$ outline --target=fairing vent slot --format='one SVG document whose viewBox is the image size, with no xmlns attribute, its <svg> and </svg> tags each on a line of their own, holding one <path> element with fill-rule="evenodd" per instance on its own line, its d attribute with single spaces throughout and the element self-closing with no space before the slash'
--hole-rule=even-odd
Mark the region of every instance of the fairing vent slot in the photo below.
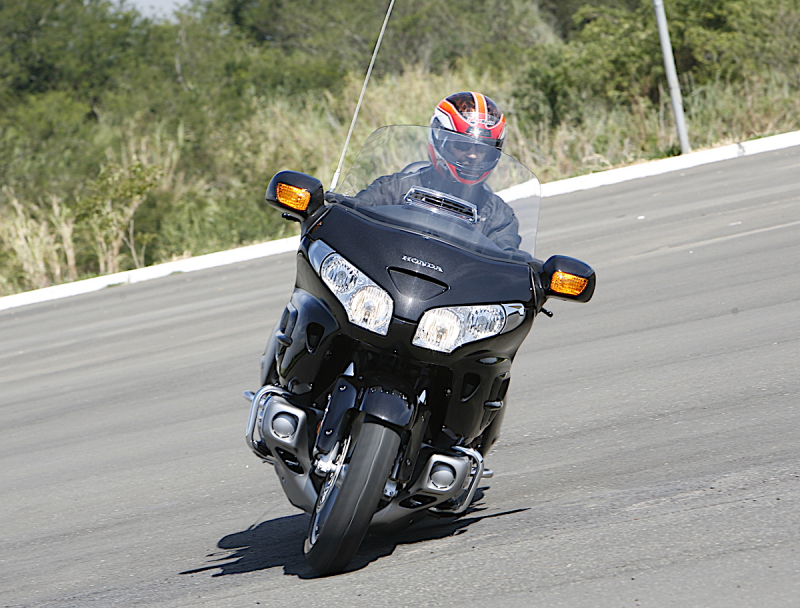
<svg viewBox="0 0 800 608">
<path fill-rule="evenodd" d="M 417 273 L 398 268 L 389 268 L 388 271 L 390 278 L 400 294 L 418 300 L 428 300 L 445 292 L 449 288 L 446 284 Z"/>
<path fill-rule="evenodd" d="M 461 392 L 461 401 L 466 402 L 474 396 L 478 389 L 481 383 L 481 379 L 480 376 L 474 373 L 469 372 L 464 375 Z"/>
<path fill-rule="evenodd" d="M 276 448 L 277 453 L 288 469 L 293 472 L 299 475 L 303 474 L 304 470 L 297 457 L 288 451 L 281 448 Z"/>
<path fill-rule="evenodd" d="M 438 213 L 463 220 L 473 224 L 478 222 L 478 215 L 477 208 L 474 204 L 454 196 L 418 186 L 413 186 L 407 193 L 404 200 L 409 204 L 423 207 Z"/>
<path fill-rule="evenodd" d="M 489 396 L 489 401 L 502 401 L 505 397 L 509 386 L 510 380 L 507 373 L 504 373 L 495 378 Z"/>
<path fill-rule="evenodd" d="M 321 341 L 324 334 L 324 327 L 318 323 L 312 322 L 306 326 L 306 347 L 309 353 L 314 354 Z"/>
</svg>

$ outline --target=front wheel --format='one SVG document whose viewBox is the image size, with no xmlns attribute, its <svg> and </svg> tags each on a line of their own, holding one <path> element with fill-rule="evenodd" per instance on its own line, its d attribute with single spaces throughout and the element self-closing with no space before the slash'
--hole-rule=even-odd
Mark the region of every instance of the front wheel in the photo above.
<svg viewBox="0 0 800 608">
<path fill-rule="evenodd" d="M 399 447 L 400 437 L 395 431 L 379 424 L 365 421 L 351 451 L 352 436 L 345 441 L 336 467 L 327 477 L 320 491 L 316 506 L 312 514 L 307 538 L 304 545 L 305 557 L 312 568 L 321 574 L 331 574 L 344 570 L 361 544 L 380 499 Z"/>
</svg>

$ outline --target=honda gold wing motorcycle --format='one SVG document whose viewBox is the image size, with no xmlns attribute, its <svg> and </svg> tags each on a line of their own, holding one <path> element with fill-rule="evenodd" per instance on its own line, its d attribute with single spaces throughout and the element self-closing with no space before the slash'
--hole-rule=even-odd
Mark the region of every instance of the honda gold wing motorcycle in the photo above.
<svg viewBox="0 0 800 608">
<path fill-rule="evenodd" d="M 295 288 L 261 359 L 261 390 L 244 394 L 252 402 L 245 440 L 258 458 L 273 465 L 288 501 L 311 516 L 303 551 L 308 562 L 320 575 L 340 572 L 348 566 L 368 530 L 397 531 L 429 514 L 455 517 L 466 512 L 485 473 L 483 460 L 500 434 L 514 357 L 537 315 L 550 297 L 586 303 L 594 293 L 595 273 L 586 263 L 560 255 L 542 262 L 534 258 L 541 185 L 530 170 L 499 151 L 499 161 L 484 185 L 471 187 L 439 177 L 428 154 L 428 127 L 396 126 L 378 129 L 368 140 L 336 192 L 324 192 L 319 180 L 299 172 L 281 171 L 270 181 L 265 200 L 301 225 Z M 486 227 L 503 224 L 503 242 Z"/>
</svg>

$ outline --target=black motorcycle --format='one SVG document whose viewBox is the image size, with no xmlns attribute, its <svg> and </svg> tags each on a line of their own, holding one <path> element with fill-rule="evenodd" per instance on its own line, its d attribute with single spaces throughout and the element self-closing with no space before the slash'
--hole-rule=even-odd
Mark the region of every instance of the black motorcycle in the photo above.
<svg viewBox="0 0 800 608">
<path fill-rule="evenodd" d="M 311 516 L 304 552 L 309 564 L 322 575 L 345 570 L 369 529 L 399 530 L 428 514 L 457 517 L 468 509 L 485 470 L 483 460 L 500 434 L 513 359 L 523 340 L 549 297 L 586 302 L 594 292 L 595 274 L 587 264 L 558 255 L 543 263 L 533 258 L 540 199 L 540 183 L 527 168 L 503 153 L 486 183 L 470 187 L 437 177 L 428 155 L 428 128 L 403 126 L 379 129 L 368 140 L 338 191 L 325 193 L 319 180 L 301 173 L 283 170 L 270 181 L 265 200 L 302 225 L 295 288 L 261 360 L 261 390 L 245 394 L 252 402 L 246 437 L 249 446 L 260 459 L 273 465 L 290 502 Z"/>
</svg>

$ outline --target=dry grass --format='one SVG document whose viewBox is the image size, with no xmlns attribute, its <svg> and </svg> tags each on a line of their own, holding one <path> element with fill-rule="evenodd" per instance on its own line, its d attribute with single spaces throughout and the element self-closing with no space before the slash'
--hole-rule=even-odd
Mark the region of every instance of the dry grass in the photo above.
<svg viewBox="0 0 800 608">
<path fill-rule="evenodd" d="M 347 157 L 351 163 L 362 144 L 373 130 L 387 124 L 428 124 L 434 105 L 447 94 L 460 90 L 480 90 L 491 96 L 505 109 L 509 122 L 507 152 L 534 170 L 544 182 L 679 153 L 679 145 L 667 93 L 662 93 L 662 103 L 655 105 L 646 100 L 634 100 L 630 107 L 620 107 L 611 111 L 602 107 L 589 111 L 580 124 L 566 122 L 557 126 L 525 124 L 515 112 L 512 81 L 498 81 L 490 75 L 463 70 L 434 75 L 412 66 L 403 73 L 372 82 L 365 98 Z M 289 168 L 313 174 L 325 181 L 332 178 L 362 83 L 353 77 L 341 97 L 309 97 L 298 101 L 253 99 L 254 112 L 237 136 L 235 143 L 224 145 L 231 155 L 235 149 L 237 170 L 255 177 L 277 168 Z M 683 99 L 693 148 L 702 149 L 800 128 L 800 97 L 788 81 L 778 78 L 755 83 L 721 84 L 698 88 Z M 290 135 L 274 126 L 288 124 L 299 110 L 303 118 Z"/>
<path fill-rule="evenodd" d="M 187 176 L 179 167 L 184 138 L 183 128 L 168 134 L 160 124 L 143 134 L 135 116 L 115 136 L 123 145 L 116 151 L 108 151 L 108 164 L 124 170 L 138 163 L 154 176 L 153 190 L 162 202 L 182 210 L 162 228 L 174 245 L 158 254 L 161 260 L 244 244 L 230 227 L 210 235 L 208 231 L 224 221 L 235 227 L 239 211 L 225 208 L 234 200 L 259 200 L 268 179 L 279 169 L 292 169 L 315 175 L 327 185 L 333 176 L 362 84 L 360 77 L 350 77 L 341 97 L 322 94 L 291 98 L 251 97 L 251 113 L 233 130 L 229 126 L 213 128 L 207 141 L 208 154 L 214 157 L 215 175 Z M 533 169 L 544 182 L 676 154 L 679 148 L 666 93 L 658 105 L 637 99 L 628 107 L 587 109 L 581 122 L 565 122 L 557 126 L 532 125 L 520 119 L 514 105 L 512 80 L 464 69 L 431 75 L 419 67 L 408 67 L 404 72 L 371 82 L 345 163 L 345 172 L 371 131 L 387 124 L 427 124 L 435 104 L 443 97 L 458 90 L 483 90 L 505 109 L 509 121 L 508 152 Z M 39 201 L 24 201 L 7 185 L 0 193 L 0 295 L 74 279 L 87 270 L 76 267 L 76 216 L 60 198 L 46 192 Z M 800 129 L 800 98 L 797 83 L 787 76 L 775 75 L 741 84 L 722 83 L 694 88 L 684 100 L 690 137 L 694 150 Z M 123 213 L 121 221 L 110 230 L 102 269 L 120 268 L 121 255 L 127 256 L 124 265 L 140 265 L 148 235 L 141 235 L 138 246 L 131 218 Z M 266 226 L 273 239 L 290 233 L 296 226 L 277 220 Z M 126 201 L 108 201 L 109 208 L 127 209 L 141 201 L 134 192 Z M 213 124 L 214 109 L 207 110 Z M 121 251 L 123 240 L 129 252 Z"/>
</svg>

